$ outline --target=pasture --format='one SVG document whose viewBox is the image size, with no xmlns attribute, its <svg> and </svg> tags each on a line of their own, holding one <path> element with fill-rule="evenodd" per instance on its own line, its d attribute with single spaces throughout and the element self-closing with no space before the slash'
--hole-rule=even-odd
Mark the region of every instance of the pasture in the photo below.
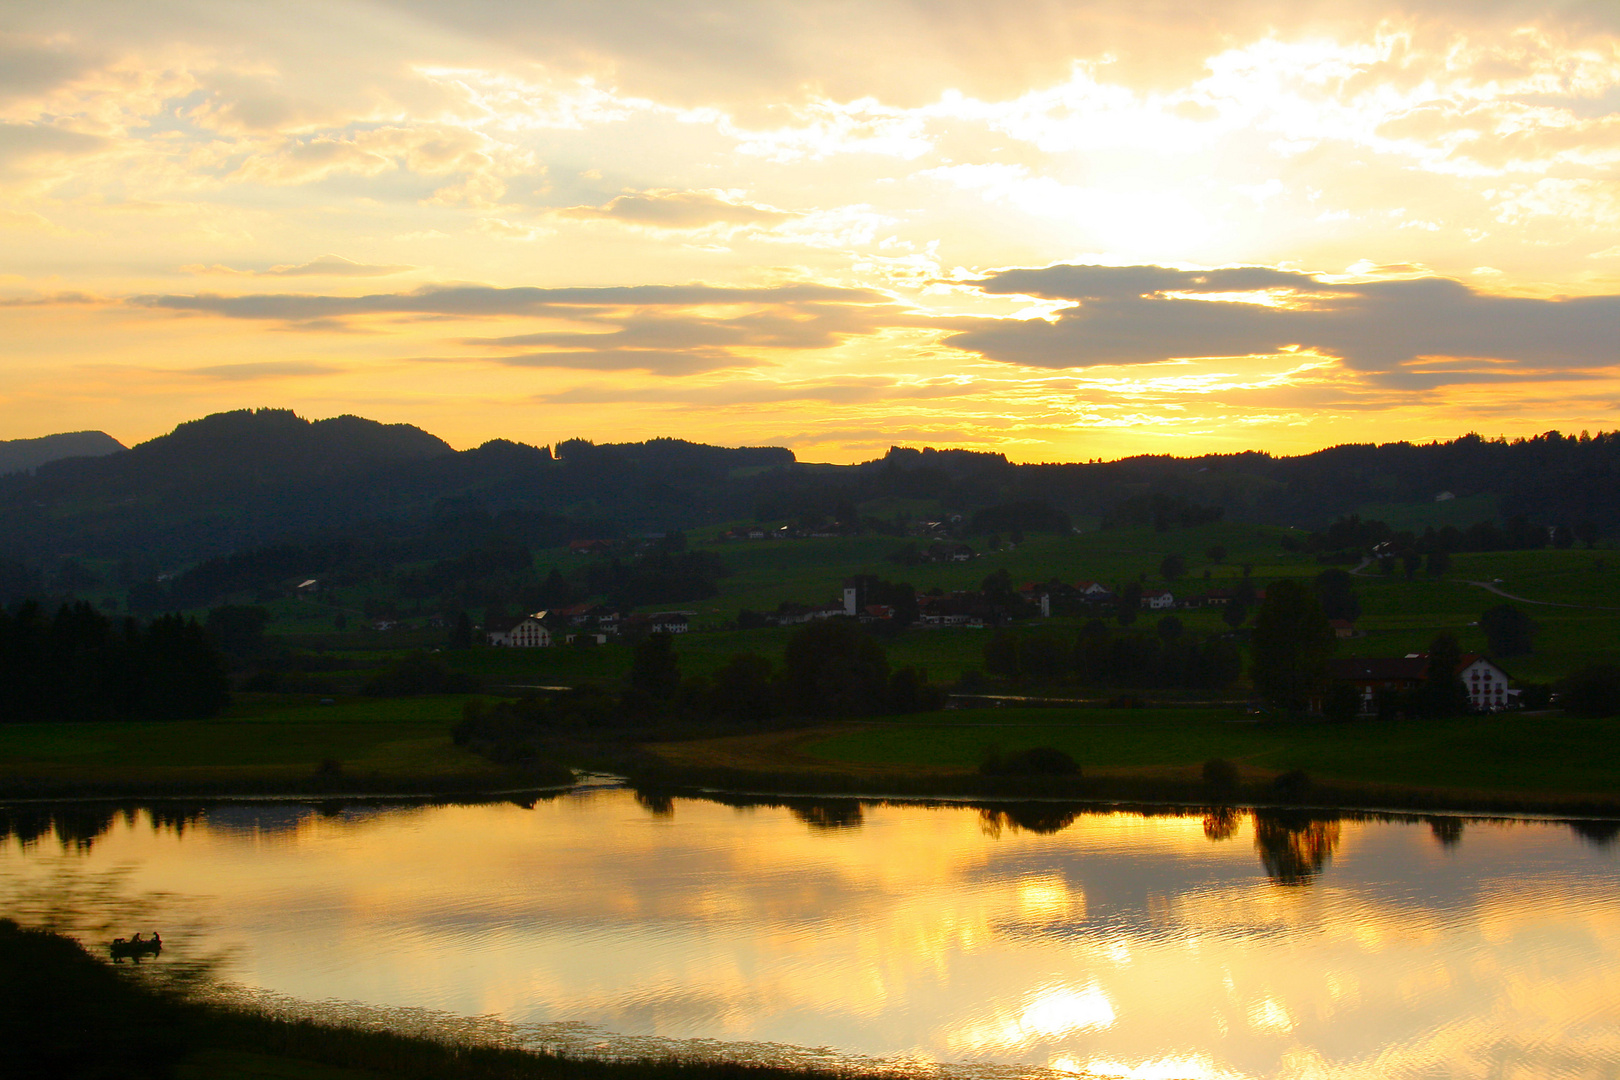
<svg viewBox="0 0 1620 1080">
<path fill-rule="evenodd" d="M 1054 746 L 1072 756 L 1088 774 L 1196 779 L 1205 759 L 1224 757 L 1250 775 L 1269 776 L 1299 768 L 1324 781 L 1540 795 L 1613 797 L 1620 794 L 1620 722 L 1514 713 L 1433 721 L 1361 722 L 1346 724 L 1259 722 L 1235 710 L 1183 708 L 1123 709 L 1004 709 L 952 711 L 866 725 L 798 746 L 799 753 L 829 765 L 956 771 L 973 771 L 991 750 L 1006 754 L 1038 746 Z"/>
</svg>

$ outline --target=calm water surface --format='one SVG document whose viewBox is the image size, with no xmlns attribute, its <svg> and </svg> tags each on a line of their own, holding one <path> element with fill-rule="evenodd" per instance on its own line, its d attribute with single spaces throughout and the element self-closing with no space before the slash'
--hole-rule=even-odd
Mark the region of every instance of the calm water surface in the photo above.
<svg viewBox="0 0 1620 1080">
<path fill-rule="evenodd" d="M 498 1017 L 560 1046 L 647 1049 L 645 1037 L 824 1048 L 833 1059 L 857 1056 L 1145 1078 L 1620 1077 L 1620 848 L 1611 829 L 1524 822 L 1323 819 L 1281 814 L 1162 815 L 835 802 L 734 806 L 704 800 L 640 800 L 628 790 L 585 790 L 531 804 L 416 807 L 219 806 L 190 812 L 0 810 L 0 910 L 37 920 L 48 907 L 84 929 L 106 922 L 122 933 L 154 923 L 177 955 L 220 955 L 226 979 L 281 996 Z"/>
</svg>

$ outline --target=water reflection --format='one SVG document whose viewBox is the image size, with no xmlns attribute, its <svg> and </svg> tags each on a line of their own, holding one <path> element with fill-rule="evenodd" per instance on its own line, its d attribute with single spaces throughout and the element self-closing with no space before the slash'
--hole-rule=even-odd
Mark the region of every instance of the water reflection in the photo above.
<svg viewBox="0 0 1620 1080">
<path fill-rule="evenodd" d="M 1433 837 L 1445 848 L 1455 847 L 1461 841 L 1465 821 L 1459 816 L 1430 816 L 1425 819 L 1429 825 Z"/>
<path fill-rule="evenodd" d="M 1031 803 L 997 807 L 985 807 L 980 810 L 981 832 L 990 837 L 1000 837 L 1004 830 L 1013 832 L 1024 831 L 1042 835 L 1060 832 L 1072 825 L 1082 811 L 1078 807 L 1044 803 Z"/>
<path fill-rule="evenodd" d="M 1308 811 L 1268 809 L 1253 811 L 1254 844 L 1268 876 L 1277 884 L 1287 886 L 1308 885 L 1314 880 L 1339 846 L 1341 833 L 1338 816 L 1327 817 Z"/>
<path fill-rule="evenodd" d="M 76 910 L 82 923 L 163 931 L 161 969 L 184 950 L 228 957 L 226 975 L 264 993 L 499 1018 L 549 1044 L 649 1054 L 657 1037 L 833 1048 L 834 1061 L 868 1053 L 913 1061 L 1050 1067 L 1094 1075 L 1231 1077 L 1610 1076 L 1620 1056 L 1620 854 L 1613 828 L 1469 819 L 1466 845 L 1452 819 L 1220 808 L 1125 810 L 1054 803 L 927 806 L 861 799 L 712 799 L 601 790 L 488 804 L 351 802 L 8 810 L 0 853 L 0 911 Z"/>
</svg>

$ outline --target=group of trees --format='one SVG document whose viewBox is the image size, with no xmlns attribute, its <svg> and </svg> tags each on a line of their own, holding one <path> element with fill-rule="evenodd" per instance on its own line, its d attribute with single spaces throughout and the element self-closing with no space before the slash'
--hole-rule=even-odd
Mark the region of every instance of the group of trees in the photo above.
<svg viewBox="0 0 1620 1080">
<path fill-rule="evenodd" d="M 165 615 L 146 623 L 130 618 L 115 622 L 86 602 L 64 605 L 50 616 L 35 602 L 25 602 L 12 610 L 0 610 L 0 722 L 198 719 L 218 714 L 230 700 L 224 660 L 201 624 L 177 615 Z"/>
<path fill-rule="evenodd" d="M 767 726 L 781 718 L 844 717 L 913 713 L 943 707 L 944 693 L 928 683 L 925 671 L 912 667 L 891 669 L 883 646 L 852 620 L 834 619 L 805 624 L 790 636 L 780 669 L 769 659 L 752 653 L 736 653 L 710 675 L 684 675 L 673 636 L 655 633 L 637 642 L 624 687 L 617 689 L 587 685 L 560 694 L 494 703 L 470 702 L 454 739 L 500 761 L 518 761 L 541 756 L 539 748 L 549 737 L 621 731 L 671 723 L 740 728 Z"/>
<path fill-rule="evenodd" d="M 1225 689 L 1241 676 L 1241 654 L 1236 642 L 1218 635 L 1197 636 L 1186 633 L 1177 617 L 1165 616 L 1154 632 L 1113 630 L 1100 620 L 1092 620 L 1073 638 L 1048 628 L 1027 632 L 1001 631 L 991 638 L 984 649 L 985 671 L 1002 678 L 1043 683 L 1072 681 L 1086 687 L 1132 689 Z"/>
<path fill-rule="evenodd" d="M 1486 519 L 1460 529 L 1450 524 L 1439 529 L 1430 526 L 1420 533 L 1410 530 L 1397 530 L 1380 520 L 1362 520 L 1358 514 L 1342 516 L 1327 527 L 1302 537 L 1285 536 L 1282 542 L 1285 549 L 1313 553 L 1325 558 L 1339 557 L 1347 559 L 1380 550 L 1382 569 L 1392 570 L 1398 560 L 1412 577 L 1427 560 L 1430 573 L 1443 573 L 1451 554 L 1541 549 L 1547 547 L 1568 548 L 1578 541 L 1590 548 L 1599 536 L 1596 524 L 1585 518 L 1572 526 L 1560 525 L 1550 527 L 1533 523 L 1520 514 L 1501 525 Z"/>
</svg>

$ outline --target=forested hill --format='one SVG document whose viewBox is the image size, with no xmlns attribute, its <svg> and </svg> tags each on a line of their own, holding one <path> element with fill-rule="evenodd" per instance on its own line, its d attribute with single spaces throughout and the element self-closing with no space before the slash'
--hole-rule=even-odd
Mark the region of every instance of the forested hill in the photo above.
<svg viewBox="0 0 1620 1080">
<path fill-rule="evenodd" d="M 0 441 L 0 475 L 30 470 L 59 459 L 74 457 L 98 457 L 122 451 L 125 446 L 102 431 L 82 431 L 51 435 L 38 438 Z"/>
<path fill-rule="evenodd" d="M 434 531 L 466 532 L 465 520 L 502 519 L 505 531 L 566 540 L 579 528 L 610 533 L 690 524 L 753 512 L 753 486 L 736 478 L 795 464 L 792 452 L 781 448 L 725 449 L 669 439 L 605 447 L 574 439 L 553 450 L 498 439 L 462 453 L 422 429 L 349 416 L 311 422 L 288 410 L 260 409 L 217 414 L 179 425 L 173 432 L 104 458 L 76 458 L 51 462 L 29 473 L 0 477 L 0 556 L 34 562 L 66 555 L 150 559 L 164 565 L 230 552 L 290 537 L 392 539 Z"/>
<path fill-rule="evenodd" d="M 891 518 L 895 513 L 980 515 L 983 522 L 1021 520 L 996 508 L 1027 506 L 1030 522 L 1089 521 L 1172 525 L 1222 518 L 1318 528 L 1344 515 L 1432 518 L 1438 499 L 1454 507 L 1458 524 L 1516 518 L 1598 534 L 1620 531 L 1620 433 L 1489 441 L 1472 435 L 1440 444 L 1347 445 L 1289 459 L 1257 452 L 1189 458 L 1142 456 L 1112 462 L 1016 465 L 991 452 L 895 448 L 882 458 L 852 466 L 804 464 L 785 448 L 722 448 L 673 439 L 599 446 L 576 438 L 551 447 L 496 440 L 460 453 L 420 428 L 347 416 L 311 422 L 289 411 L 264 409 L 212 415 L 126 451 L 97 458 L 76 457 L 0 478 L 0 557 L 41 564 L 65 555 L 151 561 L 165 567 L 284 540 L 430 540 L 422 555 L 496 533 L 540 545 L 749 519 L 775 522 Z"/>
</svg>

